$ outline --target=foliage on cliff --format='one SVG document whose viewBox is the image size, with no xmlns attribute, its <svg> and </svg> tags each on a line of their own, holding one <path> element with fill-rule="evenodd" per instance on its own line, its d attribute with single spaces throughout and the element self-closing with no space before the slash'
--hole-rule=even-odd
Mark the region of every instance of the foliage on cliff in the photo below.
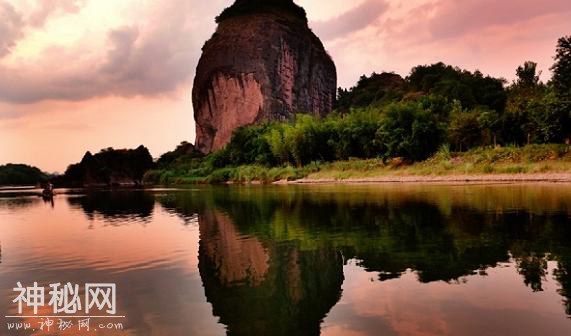
<svg viewBox="0 0 571 336">
<path fill-rule="evenodd" d="M 216 23 L 219 23 L 230 18 L 253 13 L 269 13 L 288 14 L 300 19 L 307 21 L 306 12 L 302 7 L 297 5 L 291 0 L 237 0 L 234 4 L 224 9 L 220 15 L 216 17 Z"/>
<path fill-rule="evenodd" d="M 11 185 L 15 186 L 17 185 L 21 186 L 26 185 L 35 185 L 38 183 L 46 181 L 49 177 L 38 168 L 22 164 L 7 164 L 0 166 L 0 186 L 4 186 Z"/>
</svg>

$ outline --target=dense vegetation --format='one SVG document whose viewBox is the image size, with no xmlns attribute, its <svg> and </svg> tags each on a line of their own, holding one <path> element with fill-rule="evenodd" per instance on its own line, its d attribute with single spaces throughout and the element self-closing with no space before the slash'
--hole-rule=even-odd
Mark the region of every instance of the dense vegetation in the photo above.
<svg viewBox="0 0 571 336">
<path fill-rule="evenodd" d="M 144 173 L 154 167 L 153 159 L 147 148 L 143 146 L 140 146 L 133 150 L 124 149 L 118 150 L 111 148 L 105 149 L 94 155 L 87 151 L 80 163 L 70 165 L 63 176 L 56 181 L 58 185 L 73 186 L 101 186 L 124 185 L 137 185 L 141 183 Z"/>
<path fill-rule="evenodd" d="M 237 0 L 234 4 L 224 9 L 220 15 L 216 17 L 216 23 L 219 23 L 227 19 L 247 14 L 265 12 L 286 13 L 301 19 L 306 20 L 306 13 L 304 9 L 296 4 L 292 1 L 274 0 Z"/>
<path fill-rule="evenodd" d="M 536 63 L 528 61 L 516 69 L 517 80 L 508 85 L 505 80 L 484 75 L 478 71 L 472 72 L 440 63 L 414 67 L 407 79 L 391 73 L 375 74 L 361 77 L 356 86 L 347 90 L 339 89 L 336 111 L 322 120 L 300 113 L 293 121 L 286 123 L 272 123 L 242 127 L 235 131 L 229 144 L 223 149 L 202 158 L 195 153 L 176 155 L 170 153 L 159 160 L 159 169 L 146 174 L 148 181 L 163 183 L 205 181 L 217 182 L 237 179 L 237 167 L 251 166 L 246 169 L 262 169 L 270 180 L 286 176 L 290 178 L 306 175 L 324 163 L 354 159 L 378 159 L 383 165 L 397 158 L 399 162 L 412 163 L 428 159 L 438 151 L 461 152 L 481 147 L 516 147 L 535 144 L 568 144 L 571 137 L 571 37 L 563 37 L 558 42 L 552 79 L 546 84 L 540 81 Z"/>
<path fill-rule="evenodd" d="M 46 181 L 49 177 L 38 168 L 22 164 L 8 164 L 0 166 L 0 186 L 6 186 L 10 185 L 15 186 L 29 186 Z"/>
</svg>

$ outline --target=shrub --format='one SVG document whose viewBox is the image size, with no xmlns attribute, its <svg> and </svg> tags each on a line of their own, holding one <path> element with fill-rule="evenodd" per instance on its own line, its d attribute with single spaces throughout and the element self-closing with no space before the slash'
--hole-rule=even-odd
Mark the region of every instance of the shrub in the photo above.
<svg viewBox="0 0 571 336">
<path fill-rule="evenodd" d="M 397 157 L 403 157 L 416 161 L 425 159 L 432 155 L 442 143 L 443 134 L 442 129 L 435 117 L 422 108 L 420 104 L 416 103 L 397 103 L 389 106 L 384 120 L 382 126 L 378 129 L 377 138 L 384 148 L 384 158 Z"/>
</svg>

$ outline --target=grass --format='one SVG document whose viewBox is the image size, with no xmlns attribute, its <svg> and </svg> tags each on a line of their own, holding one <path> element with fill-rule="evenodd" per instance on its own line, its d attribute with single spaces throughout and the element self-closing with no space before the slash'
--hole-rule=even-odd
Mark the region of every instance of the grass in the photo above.
<svg viewBox="0 0 571 336">
<path fill-rule="evenodd" d="M 341 180 L 390 176 L 435 176 L 458 175 L 515 174 L 542 173 L 571 173 L 571 147 L 567 145 L 530 145 L 523 147 L 478 148 L 462 153 L 453 153 L 447 146 L 443 146 L 437 153 L 427 160 L 420 162 L 408 164 L 401 159 L 394 159 L 388 162 L 378 159 L 338 161 L 329 163 L 315 163 L 302 167 L 285 166 L 272 168 L 255 165 L 223 168 L 210 171 L 194 169 L 162 170 L 152 171 L 147 174 L 146 180 L 166 185 L 171 184 L 179 185 L 203 183 L 217 184 L 222 183 L 270 183 L 282 180 L 292 181 L 304 178 L 315 179 L 330 179 Z"/>
<path fill-rule="evenodd" d="M 530 145 L 525 147 L 477 148 L 464 153 L 451 153 L 448 148 L 442 148 L 428 160 L 408 165 L 401 165 L 395 166 L 390 163 L 384 164 L 379 160 L 374 160 L 339 162 L 323 165 L 318 172 L 307 177 L 314 179 L 341 179 L 389 176 L 429 176 L 462 175 L 509 174 L 536 173 L 571 173 L 571 148 L 566 145 Z"/>
</svg>

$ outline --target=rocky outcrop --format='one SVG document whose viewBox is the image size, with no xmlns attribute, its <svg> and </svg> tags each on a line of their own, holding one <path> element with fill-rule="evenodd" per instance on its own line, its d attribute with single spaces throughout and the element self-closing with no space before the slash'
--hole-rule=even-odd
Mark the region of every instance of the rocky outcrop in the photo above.
<svg viewBox="0 0 571 336">
<path fill-rule="evenodd" d="M 63 176 L 56 181 L 56 185 L 60 186 L 75 187 L 133 187 L 142 185 L 143 174 L 154 166 L 152 157 L 147 148 L 142 145 L 135 149 L 120 149 L 116 150 L 111 148 L 105 149 L 94 155 L 87 151 L 80 163 L 70 165 Z"/>
<path fill-rule="evenodd" d="M 218 27 L 212 38 L 203 46 L 203 53 L 198 65 L 193 90 L 193 103 L 196 125 L 196 147 L 205 153 L 222 148 L 229 141 L 233 131 L 238 127 L 264 121 L 283 121 L 291 119 L 296 112 L 306 112 L 318 116 L 324 116 L 332 110 L 336 92 L 336 68 L 320 40 L 308 27 L 305 11 L 290 0 L 238 0 L 217 18 Z"/>
</svg>

